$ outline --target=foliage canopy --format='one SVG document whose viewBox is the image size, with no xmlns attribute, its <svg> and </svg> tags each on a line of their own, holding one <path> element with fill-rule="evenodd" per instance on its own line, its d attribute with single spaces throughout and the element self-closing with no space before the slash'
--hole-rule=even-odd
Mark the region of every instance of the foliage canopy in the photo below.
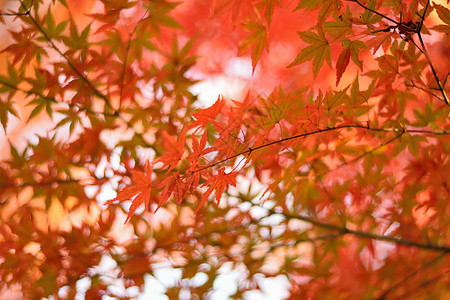
<svg viewBox="0 0 450 300">
<path fill-rule="evenodd" d="M 158 269 L 166 267 L 180 270 L 181 277 L 164 291 L 169 299 L 210 297 L 219 290 L 223 271 L 231 268 L 242 275 L 230 297 L 243 298 L 272 276 L 289 282 L 288 299 L 448 299 L 450 295 L 449 257 L 450 247 L 450 97 L 450 12 L 447 1 L 407 0 L 383 1 L 365 0 L 250 0 L 180 1 L 152 0 L 118 1 L 21 0 L 7 2 L 0 14 L 3 44 L 0 55 L 0 120 L 4 134 L 0 167 L 0 292 L 18 289 L 22 298 L 37 299 L 50 297 L 70 299 L 82 293 L 87 300 L 103 297 L 132 298 L 143 291 L 146 280 L 160 280 Z M 214 85 L 215 80 L 227 80 L 227 90 L 209 105 L 201 104 L 199 90 Z"/>
</svg>

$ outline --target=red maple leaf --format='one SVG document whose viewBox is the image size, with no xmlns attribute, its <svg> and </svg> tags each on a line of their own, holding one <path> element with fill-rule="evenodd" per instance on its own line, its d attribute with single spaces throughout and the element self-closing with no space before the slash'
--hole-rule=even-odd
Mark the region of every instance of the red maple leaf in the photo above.
<svg viewBox="0 0 450 300">
<path fill-rule="evenodd" d="M 155 163 L 162 162 L 166 165 L 171 167 L 168 169 L 168 173 L 175 168 L 178 163 L 182 158 L 185 150 L 185 145 L 186 139 L 187 129 L 185 126 L 182 130 L 178 137 L 177 141 L 165 131 L 162 132 L 163 142 L 164 147 L 168 152 L 156 160 Z"/>
<path fill-rule="evenodd" d="M 222 96 L 220 95 L 219 95 L 217 100 L 216 101 L 213 105 L 209 107 L 204 109 L 200 109 L 198 112 L 193 114 L 193 117 L 196 119 L 190 124 L 189 129 L 195 128 L 197 127 L 204 128 L 210 123 L 216 124 L 215 120 L 218 115 L 223 109 L 225 105 L 225 101 L 224 101 Z"/>
<path fill-rule="evenodd" d="M 235 172 L 225 173 L 225 168 L 221 168 L 216 176 L 214 176 L 207 180 L 202 186 L 210 185 L 206 192 L 204 193 L 200 203 L 195 212 L 196 214 L 199 210 L 208 199 L 214 190 L 215 188 L 215 196 L 218 205 L 223 193 L 227 187 L 231 184 L 232 186 L 236 186 L 236 179 L 237 173 Z"/>
<path fill-rule="evenodd" d="M 104 204 L 108 205 L 116 201 L 127 201 L 132 198 L 135 197 L 132 201 L 125 224 L 126 224 L 138 207 L 145 201 L 145 207 L 148 208 L 150 200 L 151 192 L 151 180 L 152 170 L 151 165 L 147 161 L 145 173 L 138 171 L 131 171 L 133 180 L 135 184 L 126 187 L 119 192 L 116 198 L 108 201 Z"/>
</svg>

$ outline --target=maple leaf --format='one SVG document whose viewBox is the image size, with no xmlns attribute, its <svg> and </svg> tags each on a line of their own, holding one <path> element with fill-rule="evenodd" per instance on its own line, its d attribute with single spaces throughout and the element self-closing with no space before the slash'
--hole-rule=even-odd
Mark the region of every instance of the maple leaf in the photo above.
<svg viewBox="0 0 450 300">
<path fill-rule="evenodd" d="M 186 136 L 187 132 L 187 127 L 184 127 L 178 137 L 177 141 L 175 142 L 174 138 L 165 131 L 162 132 L 163 141 L 165 149 L 169 151 L 154 162 L 162 162 L 166 165 L 170 165 L 168 172 L 174 169 L 183 156 L 185 149 Z"/>
<path fill-rule="evenodd" d="M 252 72 L 254 73 L 257 63 L 261 56 L 263 49 L 269 49 L 269 43 L 268 34 L 266 26 L 262 22 L 261 17 L 259 17 L 257 21 L 253 22 L 249 22 L 243 25 L 248 31 L 252 33 L 240 44 L 237 56 L 241 56 L 245 53 L 252 47 L 251 60 L 252 58 Z"/>
<path fill-rule="evenodd" d="M 147 209 L 149 206 L 151 194 L 151 183 L 152 169 L 151 164 L 147 161 L 145 173 L 140 171 L 131 170 L 132 178 L 135 183 L 122 189 L 115 198 L 106 202 L 105 205 L 109 205 L 116 201 L 122 202 L 127 201 L 134 197 L 135 197 L 132 201 L 125 224 L 127 223 L 134 213 L 139 206 L 144 202 Z"/>
<path fill-rule="evenodd" d="M 2 125 L 6 133 L 6 131 L 9 117 L 7 116 L 10 114 L 17 118 L 18 118 L 18 115 L 16 110 L 11 102 L 3 102 L 0 98 L 0 122 Z"/>
<path fill-rule="evenodd" d="M 329 66 L 331 66 L 331 51 L 330 46 L 328 41 L 325 37 L 323 32 L 320 29 L 318 34 L 311 32 L 298 32 L 301 39 L 311 45 L 303 49 L 297 56 L 297 58 L 287 67 L 289 68 L 313 59 L 313 73 L 316 77 L 318 73 L 323 64 L 324 60 L 326 59 Z"/>
<path fill-rule="evenodd" d="M 343 37 L 348 34 L 352 34 L 353 33 L 352 28 L 353 23 L 352 19 L 353 19 L 352 15 L 349 9 L 349 7 L 348 6 L 344 14 L 341 14 L 339 18 L 335 21 L 326 22 L 324 23 L 324 27 L 327 33 L 328 34 L 332 37 L 336 39 L 342 38 Z"/>
<path fill-rule="evenodd" d="M 263 0 L 256 6 L 261 7 L 265 6 L 264 15 L 266 20 L 269 25 L 271 24 L 274 10 L 275 5 L 276 6 L 281 6 L 281 4 L 280 0 Z"/>
<path fill-rule="evenodd" d="M 212 177 L 205 182 L 202 186 L 203 187 L 210 185 L 206 192 L 202 195 L 201 201 L 195 212 L 196 214 L 199 210 L 208 199 L 211 194 L 215 189 L 215 196 L 218 205 L 220 202 L 221 198 L 224 191 L 229 185 L 236 186 L 236 177 L 237 173 L 235 172 L 225 173 L 225 168 L 221 168 L 218 172 L 218 174 Z"/>
<path fill-rule="evenodd" d="M 190 171 L 195 171 L 199 158 L 206 154 L 211 152 L 214 151 L 214 147 L 209 147 L 205 149 L 207 141 L 207 137 L 208 135 L 206 131 L 205 132 L 202 137 L 201 141 L 197 141 L 199 140 L 194 136 L 192 138 L 192 147 L 193 152 L 189 155 L 188 159 L 191 164 L 190 169 Z"/>
<path fill-rule="evenodd" d="M 196 113 L 192 114 L 195 119 L 189 126 L 189 129 L 195 128 L 200 126 L 200 128 L 204 128 L 205 127 L 210 123 L 215 123 L 214 121 L 219 113 L 221 112 L 225 104 L 224 98 L 220 95 L 219 94 L 218 98 L 215 103 L 211 106 L 209 108 L 201 109 Z"/>
<path fill-rule="evenodd" d="M 319 12 L 318 18 L 318 22 L 319 24 L 323 23 L 332 12 L 334 10 L 338 7 L 340 6 L 340 1 L 336 0 L 328 0 L 330 1 L 325 1 L 322 8 Z"/>
<path fill-rule="evenodd" d="M 249 290 L 257 289 L 252 279 L 256 273 L 270 278 L 266 262 L 253 256 L 261 244 L 271 244 L 265 254 L 287 253 L 279 271 L 291 277 L 299 274 L 315 278 L 331 275 L 335 280 L 295 281 L 285 298 L 331 298 L 343 294 L 353 299 L 378 298 L 440 298 L 449 291 L 445 281 L 450 250 L 447 239 L 450 186 L 448 73 L 449 68 L 448 35 L 435 32 L 450 33 L 450 10 L 440 1 L 312 0 L 191 0 L 176 2 L 169 0 L 34 1 L 24 0 L 0 13 L 0 26 L 13 30 L 0 49 L 7 68 L 0 70 L 0 124 L 12 149 L 0 160 L 0 248 L 7 258 L 0 261 L 0 287 L 18 287 L 21 294 L 41 300 L 75 291 L 78 280 L 87 277 L 93 282 L 85 297 L 96 300 L 106 294 L 118 298 L 99 274 L 87 274 L 106 254 L 114 261 L 123 286 L 142 288 L 145 276 L 174 251 L 183 259 L 182 280 L 194 277 L 206 263 L 208 282 L 192 292 L 198 298 L 208 297 L 219 274 L 220 263 L 238 246 L 249 274 L 231 297 L 240 298 Z M 120 231 L 117 204 L 92 215 L 91 210 L 106 183 L 130 177 L 113 201 L 131 206 L 126 220 L 134 230 Z M 238 81 L 234 100 L 219 98 L 210 108 L 198 109 L 201 93 L 193 85 L 198 81 L 212 81 L 225 75 L 228 94 Z M 148 220 L 131 218 L 142 205 L 160 207 L 170 200 L 176 204 Z M 237 173 L 248 192 L 234 191 L 231 205 L 202 207 L 214 198 L 218 201 L 237 183 Z M 24 141 L 36 128 L 24 128 L 28 115 L 51 130 L 47 136 Z M 239 54 L 251 56 L 253 71 L 259 62 L 260 71 L 248 76 L 236 55 L 236 44 Z M 87 210 L 81 222 L 65 222 L 61 229 L 58 220 L 80 209 Z M 351 61 L 356 65 L 353 84 L 338 87 Z M 386 242 L 392 245 L 380 268 L 377 254 Z M 183 287 L 178 285 L 165 291 L 169 299 L 178 299 Z M 285 68 L 293 61 L 313 70 L 309 73 Z M 304 254 L 289 249 L 303 242 L 313 243 Z M 291 57 L 298 29 L 303 50 Z M 199 261 L 197 249 L 213 249 L 215 254 Z M 198 200 L 192 210 L 181 206 L 187 197 Z M 160 164 L 154 166 L 141 159 L 155 155 Z M 283 215 L 283 228 L 268 220 Z M 13 125 L 9 123 L 13 115 L 21 118 Z M 60 251 L 71 263 L 64 264 Z M 92 196 L 85 187 L 96 188 Z M 263 210 L 264 218 L 253 218 Z M 300 221 L 312 226 L 295 225 Z M 322 68 L 325 60 L 331 68 Z M 20 151 L 11 144 L 20 143 Z M 154 255 L 144 255 L 153 249 Z"/>
<path fill-rule="evenodd" d="M 431 29 L 438 31 L 446 33 L 450 33 L 450 10 L 438 4 L 434 4 L 433 7 L 436 11 L 439 17 L 446 25 L 442 24 L 435 26 Z"/>
<path fill-rule="evenodd" d="M 376 53 L 378 49 L 382 46 L 384 51 L 388 51 L 387 50 L 391 43 L 391 38 L 397 34 L 394 32 L 378 32 L 374 37 L 367 41 L 367 45 L 372 49 L 374 55 Z"/>
<path fill-rule="evenodd" d="M 443 6 L 438 4 L 434 4 L 433 7 L 436 11 L 440 19 L 445 23 L 449 25 L 450 25 L 450 10 L 447 8 Z"/>
<path fill-rule="evenodd" d="M 336 64 L 337 77 L 336 82 L 336 86 L 338 85 L 343 74 L 348 65 L 351 58 L 354 63 L 363 71 L 363 63 L 359 60 L 358 55 L 360 49 L 367 49 L 368 47 L 366 44 L 360 41 L 350 41 L 349 39 L 345 39 L 342 43 L 343 47 L 343 50 L 340 55 Z"/>
<path fill-rule="evenodd" d="M 350 59 L 350 51 L 349 47 L 344 47 L 344 48 L 339 57 L 336 64 L 336 86 L 338 86 L 341 78 L 346 68 L 349 63 Z"/>
</svg>

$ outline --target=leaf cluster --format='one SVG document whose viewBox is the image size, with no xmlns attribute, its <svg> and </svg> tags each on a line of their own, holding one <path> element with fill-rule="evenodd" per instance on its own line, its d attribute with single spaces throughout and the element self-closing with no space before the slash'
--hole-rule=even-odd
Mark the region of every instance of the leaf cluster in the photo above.
<svg viewBox="0 0 450 300">
<path fill-rule="evenodd" d="M 447 299 L 448 293 L 450 166 L 450 124 L 448 36 L 450 25 L 450 10 L 444 5 L 429 1 L 318 0 L 172 1 L 41 1 L 21 0 L 0 11 L 0 24 L 10 34 L 0 51 L 0 122 L 4 136 L 0 175 L 0 292 L 19 288 L 19 297 L 28 299 L 81 297 L 135 299 L 153 279 L 163 284 L 160 268 L 177 269 L 180 275 L 163 292 L 171 299 L 213 297 L 224 272 L 240 274 L 230 298 L 243 299 L 251 293 L 263 291 L 268 278 L 288 281 L 288 299 Z M 246 88 L 237 96 L 218 95 L 206 106 L 196 88 L 218 76 L 229 76 Z M 233 61 L 249 62 L 249 76 L 233 76 Z"/>
</svg>

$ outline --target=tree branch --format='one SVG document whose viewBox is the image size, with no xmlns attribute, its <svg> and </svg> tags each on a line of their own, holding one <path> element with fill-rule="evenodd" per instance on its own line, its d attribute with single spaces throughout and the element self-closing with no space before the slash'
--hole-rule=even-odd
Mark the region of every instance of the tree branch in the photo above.
<svg viewBox="0 0 450 300">
<path fill-rule="evenodd" d="M 81 80 L 83 80 L 94 93 L 98 97 L 105 101 L 105 104 L 109 107 L 114 110 L 111 103 L 109 99 L 98 90 L 75 66 L 68 58 L 54 43 L 50 37 L 31 14 L 28 14 L 28 17 L 35 26 L 44 37 L 50 45 L 67 63 L 72 70 L 79 76 Z M 29 10 L 24 5 L 22 0 L 20 0 L 21 5 L 25 10 Z"/>
<path fill-rule="evenodd" d="M 28 11 L 24 13 L 8 13 L 0 12 L 0 16 L 24 16 L 29 15 L 29 11 Z"/>
<path fill-rule="evenodd" d="M 177 241 L 157 246 L 150 251 L 144 251 L 135 253 L 130 257 L 126 257 L 130 254 L 124 254 L 123 260 L 127 261 L 147 256 L 154 255 L 156 251 L 165 251 L 173 249 L 177 249 L 176 246 L 192 242 L 192 240 L 198 241 L 205 238 L 211 237 L 212 235 L 219 234 L 229 233 L 233 231 L 240 231 L 243 229 L 247 229 L 251 224 L 258 225 L 258 220 L 252 220 L 244 224 L 223 228 L 225 229 L 211 231 L 199 234 L 192 234 Z M 291 242 L 287 242 L 271 243 L 266 249 L 256 248 L 251 248 L 250 251 L 263 251 L 270 252 L 278 248 L 287 247 L 292 247 L 302 243 L 314 243 L 318 241 L 333 239 L 343 235 L 343 233 L 337 233 L 335 234 L 329 234 L 313 237 L 309 237 L 297 239 Z M 232 254 L 228 253 L 221 254 L 229 259 L 236 256 L 240 257 L 244 256 L 242 252 Z M 169 267 L 175 268 L 179 267 L 183 269 L 184 265 L 172 265 Z M 221 246 L 220 243 L 216 243 L 212 246 Z"/>
<path fill-rule="evenodd" d="M 53 97 L 46 96 L 36 91 L 23 89 L 13 85 L 0 79 L 0 83 L 4 86 L 8 87 L 17 91 L 19 91 L 28 95 L 40 97 L 56 104 L 59 103 L 68 105 L 70 107 L 79 109 L 80 111 L 84 111 L 87 113 L 94 115 L 102 115 L 106 117 L 117 117 L 117 113 L 111 113 L 99 112 L 92 110 L 88 108 L 82 107 L 75 104 L 66 102 L 63 100 L 59 100 Z"/>
<path fill-rule="evenodd" d="M 353 163 L 361 159 L 367 155 L 372 153 L 385 146 L 389 144 L 402 136 L 405 132 L 406 131 L 402 131 L 401 133 L 393 137 L 392 138 L 376 147 L 375 147 L 368 151 L 366 151 L 360 155 L 355 157 L 350 160 L 343 163 L 337 166 L 336 167 L 321 173 L 315 177 L 319 177 L 324 175 L 341 168 Z"/>
<path fill-rule="evenodd" d="M 103 100 L 108 107 L 113 111 L 115 116 L 116 115 L 126 124 L 128 128 L 132 129 L 138 137 L 142 142 L 145 147 L 152 148 L 152 146 L 144 139 L 143 134 L 138 132 L 130 122 L 126 120 L 119 110 L 114 109 L 109 99 L 98 90 L 75 66 L 61 50 L 57 47 L 49 36 L 36 20 L 31 14 L 27 14 L 31 21 L 35 26 L 41 33 L 51 46 L 67 63 L 72 70 L 83 80 L 94 93 L 98 97 Z M 21 5 L 25 10 L 29 11 L 24 5 L 22 0 L 20 0 Z"/>
<path fill-rule="evenodd" d="M 421 31 L 427 10 L 429 6 L 430 2 L 430 0 L 428 0 L 426 5 L 422 16 L 420 16 L 421 18 L 417 31 L 417 33 L 420 43 L 422 47 L 422 53 L 424 54 L 427 61 L 430 67 L 436 82 L 445 102 L 449 107 L 450 105 L 450 101 L 447 96 L 437 74 L 436 70 L 434 67 L 430 57 L 424 43 L 421 33 Z M 417 44 L 416 47 L 418 47 Z"/>
<path fill-rule="evenodd" d="M 357 3 L 360 6 L 366 10 L 367 10 L 382 17 L 382 18 L 386 19 L 390 21 L 398 26 L 401 26 L 402 24 L 374 10 L 364 5 L 357 0 L 348 0 L 348 1 Z M 409 27 L 405 26 L 405 28 L 411 29 Z"/>
<path fill-rule="evenodd" d="M 343 125 L 321 129 L 316 130 L 311 132 L 307 132 L 275 141 L 270 142 L 259 146 L 253 147 L 248 147 L 248 149 L 239 153 L 225 158 L 213 163 L 207 165 L 191 172 L 186 175 L 190 175 L 218 165 L 227 161 L 233 159 L 242 155 L 249 155 L 253 152 L 273 145 L 285 142 L 291 140 L 326 132 L 348 128 L 356 128 L 370 131 L 379 132 L 390 132 L 397 133 L 400 131 L 394 127 L 394 129 L 382 128 L 373 128 L 357 124 L 351 125 Z M 435 135 L 450 135 L 450 131 L 439 131 L 423 130 L 409 129 L 403 128 L 403 133 L 401 130 L 399 135 L 397 135 L 392 139 L 394 140 L 400 136 L 405 133 L 415 133 Z M 378 149 L 379 147 L 373 149 L 368 153 L 370 153 Z M 392 140 L 388 141 L 389 144 Z M 367 155 L 366 153 L 361 156 Z"/>
<path fill-rule="evenodd" d="M 373 234 L 373 233 L 356 230 L 349 229 L 345 227 L 319 221 L 307 216 L 297 215 L 293 215 L 286 213 L 281 212 L 277 212 L 273 209 L 269 209 L 261 205 L 257 205 L 265 209 L 271 214 L 276 214 L 281 215 L 289 219 L 297 219 L 328 230 L 337 231 L 343 235 L 350 234 L 358 237 L 382 241 L 390 243 L 423 249 L 427 250 L 438 251 L 448 253 L 450 252 L 450 246 L 444 245 L 439 245 L 431 243 L 425 244 L 404 239 L 400 238 L 381 235 Z"/>
<path fill-rule="evenodd" d="M 382 295 L 376 299 L 380 300 L 384 300 L 389 293 L 390 293 L 402 285 L 403 285 L 410 279 L 416 275 L 420 272 L 430 267 L 444 257 L 448 252 L 445 251 L 423 265 L 415 271 L 404 278 L 381 294 Z"/>
<path fill-rule="evenodd" d="M 63 185 L 75 183 L 80 184 L 85 181 L 89 181 L 91 180 L 96 181 L 100 181 L 100 182 L 110 179 L 108 178 L 98 178 L 93 177 L 89 178 L 75 178 L 63 179 L 47 180 L 30 182 L 14 183 L 9 182 L 5 184 L 0 184 L 0 189 L 19 189 L 27 187 L 40 187 L 51 186 L 55 184 L 59 185 Z M 94 185 L 96 184 L 91 184 L 87 183 L 85 185 Z"/>
<path fill-rule="evenodd" d="M 413 87 L 423 91 L 436 98 L 444 102 L 445 102 L 445 100 L 437 95 L 433 93 L 432 92 L 427 90 L 423 87 L 416 85 L 414 81 L 412 80 L 411 79 L 411 84 L 404 82 L 404 85 L 408 87 Z"/>
<path fill-rule="evenodd" d="M 125 54 L 125 60 L 123 64 L 123 67 L 121 75 L 120 95 L 119 107 L 118 110 L 120 110 L 123 99 L 123 93 L 125 81 L 126 70 L 128 61 L 128 57 L 131 46 L 131 39 L 136 32 L 139 22 L 143 20 L 149 11 L 147 9 L 146 11 L 132 31 L 129 35 L 129 37 Z"/>
<path fill-rule="evenodd" d="M 425 281 L 419 285 L 417 286 L 416 286 L 408 291 L 393 299 L 398 299 L 403 300 L 401 299 L 406 299 L 408 298 L 404 297 L 413 292 L 428 285 L 429 285 L 435 281 L 439 280 L 441 277 L 450 273 L 450 270 L 448 270 L 441 273 L 430 279 Z"/>
</svg>

